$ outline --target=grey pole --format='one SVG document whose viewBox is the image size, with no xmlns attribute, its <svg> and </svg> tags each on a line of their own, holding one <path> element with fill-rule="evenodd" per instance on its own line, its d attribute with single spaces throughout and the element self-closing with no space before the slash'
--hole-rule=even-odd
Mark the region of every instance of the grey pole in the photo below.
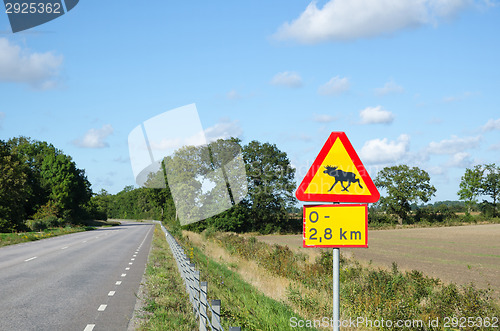
<svg viewBox="0 0 500 331">
<path fill-rule="evenodd" d="M 339 315 L 340 310 L 339 299 L 340 301 L 339 294 L 340 290 L 339 281 L 339 262 L 340 248 L 333 248 L 333 324 L 334 322 L 333 329 L 334 331 L 338 331 L 340 324 L 339 318 L 340 314 Z"/>
</svg>

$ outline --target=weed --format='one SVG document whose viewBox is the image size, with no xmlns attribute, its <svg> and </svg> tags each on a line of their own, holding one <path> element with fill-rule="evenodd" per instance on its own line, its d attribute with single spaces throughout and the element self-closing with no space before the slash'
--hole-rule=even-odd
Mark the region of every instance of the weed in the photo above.
<svg viewBox="0 0 500 331">
<path fill-rule="evenodd" d="M 500 309 L 491 297 L 490 291 L 478 290 L 473 285 L 460 287 L 454 284 L 445 285 L 438 279 L 425 276 L 420 271 L 401 272 L 395 262 L 390 271 L 362 267 L 356 260 L 348 259 L 341 255 L 340 264 L 340 275 L 341 307 L 344 316 L 351 317 L 364 316 L 372 319 L 399 320 L 428 320 L 435 317 L 441 320 L 446 316 L 460 317 L 477 316 L 500 316 Z M 252 239 L 232 234 L 215 233 L 210 236 L 230 253 L 255 262 L 276 276 L 286 277 L 301 284 L 304 288 L 290 285 L 287 290 L 287 299 L 298 308 L 313 315 L 317 314 L 319 310 L 326 312 L 332 311 L 329 303 L 324 303 L 325 296 L 332 298 L 332 251 L 323 251 L 314 263 L 307 263 L 306 259 L 290 250 L 287 246 L 269 245 Z"/>
</svg>

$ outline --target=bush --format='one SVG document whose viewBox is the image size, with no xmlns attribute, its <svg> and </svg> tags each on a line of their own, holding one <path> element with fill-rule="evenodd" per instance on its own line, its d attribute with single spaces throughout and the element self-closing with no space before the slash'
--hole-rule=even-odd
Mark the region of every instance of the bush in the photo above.
<svg viewBox="0 0 500 331">
<path fill-rule="evenodd" d="M 47 228 L 46 224 L 41 220 L 40 219 L 32 220 L 30 219 L 26 221 L 25 224 L 31 231 L 42 231 Z"/>
<path fill-rule="evenodd" d="M 56 217 L 56 215 L 58 215 L 60 211 L 59 209 L 53 201 L 48 201 L 45 205 L 41 206 L 37 211 L 32 217 L 34 219 L 43 219 L 47 217 L 52 216 Z"/>
<path fill-rule="evenodd" d="M 14 232 L 14 228 L 12 222 L 8 221 L 9 220 L 1 219 L 0 217 L 0 233 Z"/>
<path fill-rule="evenodd" d="M 60 219 L 53 215 L 49 216 L 47 216 L 41 219 L 28 220 L 24 223 L 30 230 L 39 232 L 44 230 L 48 228 L 60 227 L 64 225 L 64 220 Z"/>
</svg>

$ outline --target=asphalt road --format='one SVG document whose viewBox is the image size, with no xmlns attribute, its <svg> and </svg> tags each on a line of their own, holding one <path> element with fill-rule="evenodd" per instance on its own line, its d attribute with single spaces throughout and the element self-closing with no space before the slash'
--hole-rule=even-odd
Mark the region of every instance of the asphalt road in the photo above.
<svg viewBox="0 0 500 331">
<path fill-rule="evenodd" d="M 69 330 L 73 331 L 126 330 L 133 313 L 137 293 L 145 268 L 153 233 L 154 225 L 145 223 L 124 222 L 119 226 L 55 237 L 38 241 L 4 247 L 0 248 L 0 331 L 23 330 Z"/>
</svg>

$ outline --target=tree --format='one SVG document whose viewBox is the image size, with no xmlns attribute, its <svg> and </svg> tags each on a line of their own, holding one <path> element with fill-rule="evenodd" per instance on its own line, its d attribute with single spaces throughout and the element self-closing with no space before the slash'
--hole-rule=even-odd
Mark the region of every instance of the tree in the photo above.
<svg viewBox="0 0 500 331">
<path fill-rule="evenodd" d="M 460 189 L 457 193 L 460 199 L 465 201 L 468 209 L 469 215 L 473 204 L 477 203 L 477 198 L 482 191 L 483 181 L 483 177 L 484 169 L 480 165 L 476 165 L 473 169 L 466 169 L 465 173 L 462 177 L 459 185 Z"/>
<path fill-rule="evenodd" d="M 481 190 L 482 194 L 490 196 L 493 201 L 493 217 L 496 217 L 496 206 L 497 202 L 500 198 L 500 168 L 494 164 L 489 164 L 484 166 L 484 176 L 482 181 Z"/>
<path fill-rule="evenodd" d="M 273 226 L 279 227 L 288 217 L 287 209 L 293 206 L 296 200 L 294 196 L 295 184 L 294 179 L 295 169 L 292 168 L 286 153 L 279 150 L 276 145 L 267 143 L 261 143 L 257 141 L 252 141 L 247 145 L 243 147 L 243 155 L 245 163 L 248 182 L 248 202 L 251 226 L 252 230 L 262 231 Z"/>
<path fill-rule="evenodd" d="M 171 155 L 165 158 L 163 164 L 172 196 L 175 201 L 176 211 L 179 219 L 183 225 L 203 220 L 227 210 L 234 206 L 246 196 L 245 166 L 242 159 L 240 141 L 234 138 L 225 140 L 220 139 L 207 145 L 199 146 L 184 146 Z M 157 175 L 150 178 L 158 178 Z"/>
<path fill-rule="evenodd" d="M 384 188 L 387 192 L 387 196 L 381 197 L 379 204 L 389 213 L 397 214 L 400 223 L 408 221 L 408 214 L 411 208 L 411 203 L 417 203 L 418 201 L 427 202 L 434 194 L 436 190 L 434 186 L 430 184 L 430 177 L 427 172 L 416 167 L 411 168 L 406 165 L 397 165 L 399 166 L 386 167 L 379 172 L 374 182 L 378 188 Z"/>
<path fill-rule="evenodd" d="M 28 216 L 35 214 L 38 209 L 46 205 L 54 206 L 55 216 L 69 218 L 76 218 L 80 217 L 84 206 L 87 204 L 91 197 L 90 183 L 87 179 L 84 170 L 77 168 L 75 163 L 70 156 L 66 155 L 60 150 L 55 148 L 53 145 L 43 141 L 38 141 L 25 137 L 11 138 L 7 144 L 14 153 L 18 154 L 21 161 L 28 166 L 29 170 L 27 178 L 27 184 L 30 188 L 28 197 L 25 206 Z"/>
<path fill-rule="evenodd" d="M 0 140 L 0 232 L 5 232 L 11 230 L 17 230 L 21 229 L 26 213 L 25 206 L 30 194 L 30 188 L 27 186 L 29 170 L 28 166 L 22 162 L 22 159 L 4 142 Z"/>
</svg>

